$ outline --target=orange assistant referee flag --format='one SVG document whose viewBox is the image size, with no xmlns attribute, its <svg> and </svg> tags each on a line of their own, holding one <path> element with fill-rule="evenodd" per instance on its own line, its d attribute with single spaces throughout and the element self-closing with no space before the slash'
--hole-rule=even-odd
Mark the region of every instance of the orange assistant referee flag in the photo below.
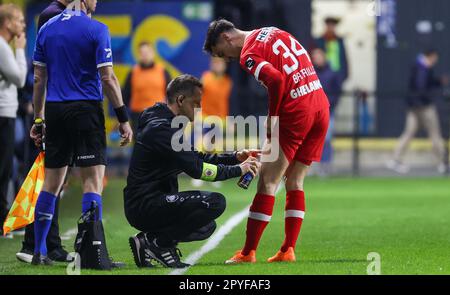
<svg viewBox="0 0 450 295">
<path fill-rule="evenodd" d="M 28 174 L 18 193 L 6 219 L 3 226 L 4 235 L 10 232 L 26 226 L 34 221 L 34 216 L 35 206 L 44 181 L 44 154 L 42 151 L 38 156 Z"/>
</svg>

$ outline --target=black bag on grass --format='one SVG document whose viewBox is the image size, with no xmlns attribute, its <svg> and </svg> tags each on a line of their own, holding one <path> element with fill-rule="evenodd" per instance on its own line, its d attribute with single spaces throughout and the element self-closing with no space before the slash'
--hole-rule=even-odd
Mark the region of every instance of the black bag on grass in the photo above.
<svg viewBox="0 0 450 295">
<path fill-rule="evenodd" d="M 81 216 L 78 222 L 78 232 L 75 241 L 74 249 L 79 254 L 81 261 L 80 265 L 82 269 L 110 270 L 112 266 L 111 260 L 110 260 L 107 248 L 103 225 L 101 221 L 97 221 L 97 217 L 99 214 L 99 210 L 96 202 L 92 202 L 91 210 L 89 210 Z"/>
</svg>

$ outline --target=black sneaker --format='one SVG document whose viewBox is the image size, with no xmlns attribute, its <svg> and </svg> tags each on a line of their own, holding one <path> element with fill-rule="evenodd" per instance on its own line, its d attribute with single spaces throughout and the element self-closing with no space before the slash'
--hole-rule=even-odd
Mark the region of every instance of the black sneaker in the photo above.
<svg viewBox="0 0 450 295">
<path fill-rule="evenodd" d="M 23 247 L 20 251 L 16 253 L 16 258 L 20 261 L 26 263 L 31 263 L 34 254 L 34 250 Z"/>
<path fill-rule="evenodd" d="M 75 258 L 68 253 L 63 247 L 59 247 L 54 249 L 48 253 L 48 256 L 51 260 L 59 262 L 69 262 L 67 263 L 73 262 Z"/>
<path fill-rule="evenodd" d="M 49 258 L 47 257 L 49 256 L 44 256 L 40 254 L 35 254 L 32 259 L 31 264 L 34 265 L 42 265 L 49 266 L 53 265 L 53 261 Z"/>
<path fill-rule="evenodd" d="M 151 262 L 152 258 L 149 255 L 145 250 L 147 248 L 148 242 L 145 236 L 145 233 L 141 232 L 134 236 L 129 238 L 129 243 L 134 259 L 136 266 L 140 268 L 147 267 L 153 267 L 152 263 Z"/>
<path fill-rule="evenodd" d="M 157 261 L 165 267 L 174 268 L 185 268 L 191 265 L 181 262 L 180 257 L 182 257 L 181 251 L 177 247 L 168 248 L 164 248 L 157 246 L 154 240 L 151 242 L 147 243 L 147 249 L 145 250 L 149 256 Z"/>
</svg>

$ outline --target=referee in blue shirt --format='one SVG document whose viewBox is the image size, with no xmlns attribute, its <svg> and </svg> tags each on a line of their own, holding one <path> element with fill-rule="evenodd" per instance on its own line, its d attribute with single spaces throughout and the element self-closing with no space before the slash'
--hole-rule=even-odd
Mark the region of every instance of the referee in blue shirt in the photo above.
<svg viewBox="0 0 450 295">
<path fill-rule="evenodd" d="M 87 212 L 94 200 L 100 208 L 99 220 L 102 215 L 101 211 L 103 183 L 106 163 L 106 141 L 104 115 L 102 105 L 104 91 L 114 108 L 119 122 L 119 128 L 122 138 L 121 145 L 123 146 L 131 142 L 133 134 L 128 119 L 127 111 L 122 99 L 120 85 L 112 69 L 113 62 L 110 37 L 107 26 L 86 16 L 95 11 L 97 0 L 81 0 L 81 11 L 64 10 L 63 13 L 49 20 L 41 29 L 38 34 L 33 60 L 35 67 L 33 100 L 34 104 L 35 123 L 29 134 L 38 146 L 43 144 L 43 137 L 38 133 L 37 123 L 43 120 L 45 124 L 45 165 L 46 171 L 44 183 L 35 208 L 35 247 L 32 265 L 51 265 L 52 261 L 47 256 L 46 238 L 53 216 L 56 196 L 62 187 L 68 166 L 72 164 L 80 167 L 83 190 L 82 211 Z M 46 87 L 48 93 L 44 99 Z"/>
</svg>

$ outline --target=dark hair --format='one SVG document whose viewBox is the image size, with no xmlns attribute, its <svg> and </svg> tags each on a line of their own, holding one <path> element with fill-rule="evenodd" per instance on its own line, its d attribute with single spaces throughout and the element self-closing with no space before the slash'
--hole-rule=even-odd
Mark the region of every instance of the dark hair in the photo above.
<svg viewBox="0 0 450 295">
<path fill-rule="evenodd" d="M 191 96 L 195 95 L 196 88 L 203 89 L 203 85 L 200 80 L 193 76 L 188 74 L 183 74 L 172 80 L 167 87 L 167 99 L 169 104 L 174 103 L 177 97 L 181 95 L 187 96 L 191 97 Z"/>
<path fill-rule="evenodd" d="M 438 53 L 437 49 L 431 48 L 429 48 L 425 50 L 424 53 L 425 56 L 429 57 L 433 55 L 438 55 Z"/>
<path fill-rule="evenodd" d="M 235 29 L 235 27 L 233 23 L 227 20 L 223 19 L 219 19 L 210 23 L 203 48 L 204 51 L 210 54 L 212 53 L 212 47 L 216 45 L 219 37 L 223 32 L 227 32 L 231 30 Z"/>
<path fill-rule="evenodd" d="M 145 46 L 153 47 L 152 46 L 152 44 L 151 43 L 146 41 L 143 41 L 139 43 L 138 47 L 141 48 Z"/>
<path fill-rule="evenodd" d="M 324 21 L 327 24 L 333 24 L 338 25 L 340 23 L 340 19 L 335 17 L 326 17 Z"/>
</svg>

